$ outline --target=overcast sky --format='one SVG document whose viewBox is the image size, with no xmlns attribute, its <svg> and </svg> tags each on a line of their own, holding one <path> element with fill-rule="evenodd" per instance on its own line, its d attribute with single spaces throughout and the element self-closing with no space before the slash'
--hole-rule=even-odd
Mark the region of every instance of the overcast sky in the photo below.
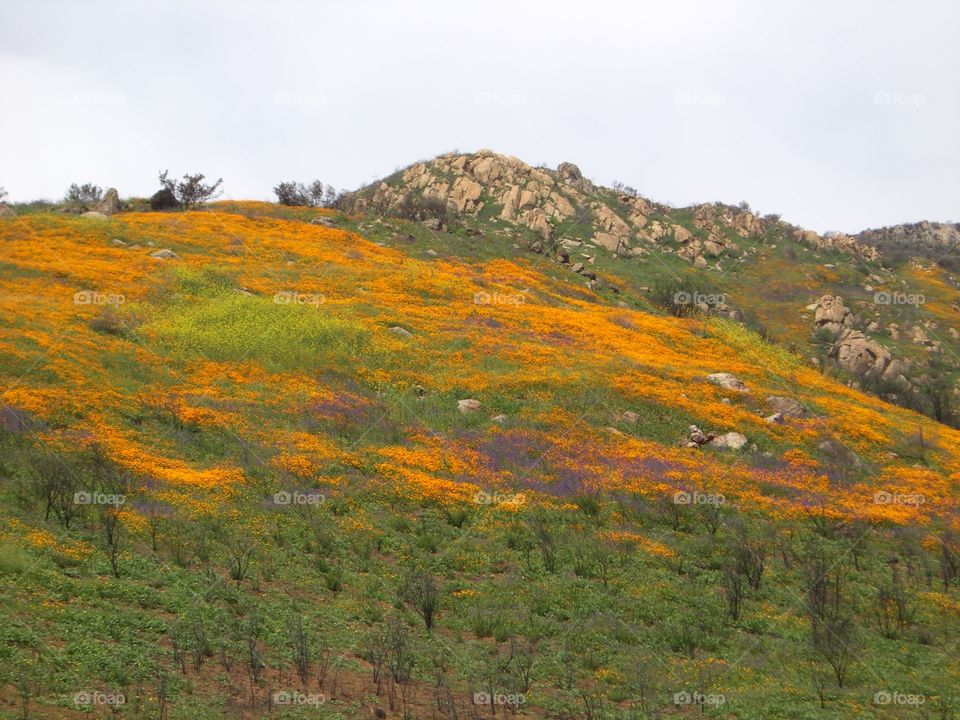
<svg viewBox="0 0 960 720">
<path fill-rule="evenodd" d="M 122 196 L 152 194 L 159 168 L 223 177 L 226 197 L 272 199 L 271 187 L 282 179 L 320 180 L 351 189 L 409 164 L 448 151 L 487 148 L 551 167 L 567 159 L 598 183 L 624 181 L 647 197 L 677 205 L 706 201 L 740 202 L 819 231 L 848 231 L 922 219 L 960 221 L 960 43 L 960 4 L 957 0 L 781 2 L 766 0 L 549 1 L 371 0 L 182 2 L 0 0 L 0 182 L 15 200 L 60 197 L 72 181 L 118 187 Z"/>
</svg>

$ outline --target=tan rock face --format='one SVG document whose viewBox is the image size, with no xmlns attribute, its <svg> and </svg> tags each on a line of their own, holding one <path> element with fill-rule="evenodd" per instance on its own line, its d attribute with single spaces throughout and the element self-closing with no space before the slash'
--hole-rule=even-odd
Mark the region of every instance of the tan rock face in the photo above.
<svg viewBox="0 0 960 720">
<path fill-rule="evenodd" d="M 460 176 L 453 184 L 447 200 L 449 206 L 457 213 L 461 213 L 473 208 L 481 195 L 483 187 L 480 183 L 463 176 Z"/>
<path fill-rule="evenodd" d="M 693 237 L 692 233 L 681 225 L 675 225 L 677 224 L 671 226 L 674 234 L 674 240 L 682 244 L 689 242 Z"/>
<path fill-rule="evenodd" d="M 615 252 L 621 248 L 623 242 L 622 238 L 609 233 L 597 233 L 592 240 L 596 245 L 605 249 L 611 252 Z"/>
</svg>

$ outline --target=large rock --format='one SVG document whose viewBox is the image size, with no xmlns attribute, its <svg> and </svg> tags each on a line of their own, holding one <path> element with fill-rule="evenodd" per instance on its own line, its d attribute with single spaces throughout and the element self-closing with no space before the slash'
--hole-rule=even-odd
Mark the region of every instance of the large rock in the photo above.
<svg viewBox="0 0 960 720">
<path fill-rule="evenodd" d="M 447 199 L 447 203 L 456 213 L 461 213 L 467 210 L 472 210 L 475 203 L 479 200 L 482 190 L 481 184 L 463 176 L 456 179 L 453 184 Z"/>
<path fill-rule="evenodd" d="M 783 396 L 771 396 L 766 397 L 765 403 L 768 408 L 783 418 L 803 418 L 806 414 L 806 410 L 802 404 L 794 399 Z"/>
<path fill-rule="evenodd" d="M 120 212 L 121 206 L 118 193 L 115 188 L 109 188 L 100 201 L 93 209 L 95 211 L 107 216 Z"/>
<path fill-rule="evenodd" d="M 160 249 L 151 253 L 150 256 L 152 258 L 162 260 L 174 259 L 178 259 L 179 256 L 171 250 L 167 249 Z"/>
<path fill-rule="evenodd" d="M 17 216 L 15 211 L 8 206 L 0 202 L 0 218 L 9 218 Z"/>
<path fill-rule="evenodd" d="M 107 219 L 108 216 L 100 212 L 96 211 L 89 211 L 81 214 L 81 216 L 90 219 Z"/>
<path fill-rule="evenodd" d="M 707 381 L 720 387 L 738 392 L 746 393 L 750 391 L 745 384 L 732 374 L 723 372 L 711 374 L 706 377 Z"/>
<path fill-rule="evenodd" d="M 597 233 L 592 240 L 594 244 L 611 252 L 615 252 L 623 247 L 623 239 L 609 233 Z"/>
<path fill-rule="evenodd" d="M 674 240 L 682 244 L 689 242 L 693 237 L 692 233 L 683 226 L 674 224 L 672 227 L 674 234 Z"/>
<path fill-rule="evenodd" d="M 584 178 L 578 166 L 569 162 L 561 162 L 557 169 L 558 175 L 562 181 L 570 185 L 583 192 L 590 192 L 592 189 L 592 184 Z"/>
<path fill-rule="evenodd" d="M 709 444 L 714 447 L 725 449 L 739 450 L 748 442 L 747 437 L 738 432 L 728 432 L 718 436 L 711 440 Z"/>
<path fill-rule="evenodd" d="M 475 412 L 481 408 L 481 404 L 478 400 L 472 399 L 460 399 L 457 404 L 459 413 L 468 414 Z"/>
<path fill-rule="evenodd" d="M 815 321 L 817 329 L 825 329 L 835 334 L 839 334 L 843 329 L 852 325 L 855 319 L 852 311 L 843 304 L 843 298 L 839 296 L 824 295 L 815 303 L 807 308 L 815 311 Z"/>
<path fill-rule="evenodd" d="M 904 366 L 900 361 L 893 359 L 889 350 L 859 331 L 847 329 L 838 337 L 833 349 L 833 354 L 840 366 L 854 373 L 874 377 L 880 377 L 886 380 L 896 382 L 907 382 L 903 376 Z"/>
</svg>

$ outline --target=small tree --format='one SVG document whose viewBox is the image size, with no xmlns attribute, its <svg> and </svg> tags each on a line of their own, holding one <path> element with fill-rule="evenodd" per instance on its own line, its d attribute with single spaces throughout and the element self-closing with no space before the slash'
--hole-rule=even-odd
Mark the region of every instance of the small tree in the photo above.
<svg viewBox="0 0 960 720">
<path fill-rule="evenodd" d="M 400 593 L 401 597 L 412 605 L 421 616 L 428 631 L 432 629 L 435 616 L 439 608 L 440 592 L 433 573 L 427 569 L 411 569 L 405 573 L 401 580 Z"/>
<path fill-rule="evenodd" d="M 8 194 L 4 187 L 0 187 L 0 202 L 4 202 Z"/>
<path fill-rule="evenodd" d="M 203 206 L 207 202 L 219 196 L 219 189 L 223 182 L 222 177 L 212 184 L 204 184 L 205 175 L 201 173 L 184 175 L 182 180 L 170 179 L 166 170 L 159 174 L 159 180 L 163 190 L 170 194 L 165 197 L 173 197 L 181 209 L 191 209 Z"/>
<path fill-rule="evenodd" d="M 336 191 L 333 186 L 325 185 L 319 180 L 315 180 L 308 185 L 294 181 L 282 182 L 273 188 L 280 204 L 290 206 L 329 207 L 334 203 L 336 196 Z"/>
<path fill-rule="evenodd" d="M 75 183 L 70 185 L 66 193 L 65 198 L 65 203 L 76 205 L 84 205 L 95 204 L 101 200 L 103 193 L 102 188 L 92 183 L 85 183 L 79 186 Z"/>
</svg>

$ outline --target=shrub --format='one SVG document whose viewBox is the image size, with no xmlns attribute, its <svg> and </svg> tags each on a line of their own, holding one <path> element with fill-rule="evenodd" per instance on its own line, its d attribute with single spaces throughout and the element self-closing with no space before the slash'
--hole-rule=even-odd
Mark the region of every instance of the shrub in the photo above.
<svg viewBox="0 0 960 720">
<path fill-rule="evenodd" d="M 212 184 L 203 183 L 205 176 L 201 173 L 184 175 L 182 180 L 168 179 L 168 171 L 165 170 L 159 174 L 159 180 L 163 190 L 167 190 L 175 199 L 181 209 L 190 209 L 200 207 L 220 194 L 218 190 L 223 182 L 222 177 Z"/>
<path fill-rule="evenodd" d="M 325 185 L 318 179 L 307 185 L 293 181 L 280 183 L 273 188 L 280 204 L 290 206 L 330 207 L 334 204 L 336 197 L 336 191 L 333 186 Z"/>
<path fill-rule="evenodd" d="M 428 631 L 432 629 L 440 601 L 440 591 L 433 573 L 426 569 L 410 569 L 402 576 L 399 590 L 400 597 L 411 604 L 423 620 L 425 627 Z"/>
<path fill-rule="evenodd" d="M 70 204 L 83 205 L 95 204 L 101 200 L 103 192 L 100 187 L 92 183 L 85 183 L 79 186 L 75 183 L 70 185 L 65 196 L 65 202 Z"/>
<path fill-rule="evenodd" d="M 401 218 L 416 221 L 421 221 L 429 219 L 437 219 L 443 221 L 446 216 L 446 203 L 438 197 L 408 194 L 402 198 L 395 211 Z"/>
</svg>

